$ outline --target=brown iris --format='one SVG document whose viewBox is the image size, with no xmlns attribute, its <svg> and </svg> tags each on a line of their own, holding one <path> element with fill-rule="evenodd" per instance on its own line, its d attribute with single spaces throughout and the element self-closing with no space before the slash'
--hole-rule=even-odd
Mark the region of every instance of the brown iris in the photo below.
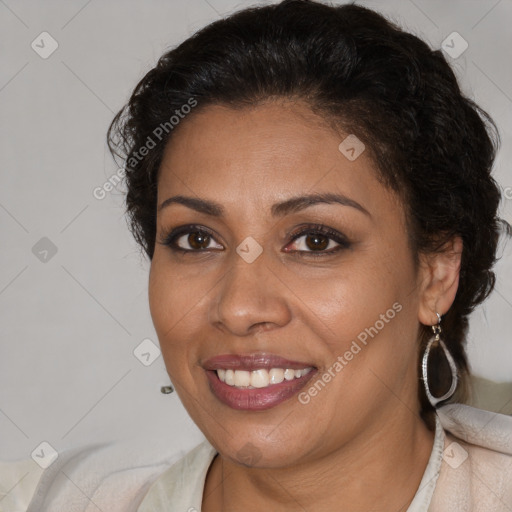
<svg viewBox="0 0 512 512">
<path fill-rule="evenodd" d="M 188 238 L 188 242 L 193 249 L 206 249 L 210 242 L 210 235 L 206 233 L 197 231 L 189 234 Z"/>
<path fill-rule="evenodd" d="M 325 249 L 329 243 L 329 238 L 321 234 L 310 234 L 306 236 L 305 242 L 308 248 L 314 251 L 321 250 Z"/>
</svg>

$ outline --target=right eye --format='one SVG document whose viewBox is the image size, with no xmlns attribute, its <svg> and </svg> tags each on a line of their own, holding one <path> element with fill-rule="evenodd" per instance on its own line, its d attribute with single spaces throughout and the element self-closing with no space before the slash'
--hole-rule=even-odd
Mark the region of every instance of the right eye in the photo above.
<svg viewBox="0 0 512 512">
<path fill-rule="evenodd" d="M 222 245 L 218 244 L 212 247 L 210 243 L 215 242 L 215 240 L 212 232 L 203 226 L 194 226 L 182 226 L 173 230 L 164 237 L 161 243 L 167 246 L 172 250 L 182 252 L 195 253 L 213 250 L 217 251 L 225 249 Z"/>
</svg>

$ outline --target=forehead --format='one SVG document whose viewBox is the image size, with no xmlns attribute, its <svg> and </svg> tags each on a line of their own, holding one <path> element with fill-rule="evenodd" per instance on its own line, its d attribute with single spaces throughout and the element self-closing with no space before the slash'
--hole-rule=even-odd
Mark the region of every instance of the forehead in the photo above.
<svg viewBox="0 0 512 512">
<path fill-rule="evenodd" d="M 321 117 L 315 114 L 305 105 L 299 102 L 272 102 L 249 108 L 235 109 L 223 106 L 208 106 L 182 121 L 165 149 L 160 171 L 158 188 L 159 204 L 170 194 L 184 194 L 215 200 L 235 209 L 241 207 L 259 209 L 294 195 L 316 192 L 331 192 L 349 195 L 358 202 L 389 202 L 389 191 L 379 182 L 373 162 L 365 150 L 355 159 L 350 159 L 338 148 L 348 135 L 336 131 Z"/>
</svg>

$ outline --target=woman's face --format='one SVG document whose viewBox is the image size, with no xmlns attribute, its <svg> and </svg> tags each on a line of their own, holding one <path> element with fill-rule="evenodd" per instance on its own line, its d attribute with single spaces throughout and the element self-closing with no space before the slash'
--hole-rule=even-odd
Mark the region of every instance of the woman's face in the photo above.
<svg viewBox="0 0 512 512">
<path fill-rule="evenodd" d="M 193 114 L 177 128 L 164 154 L 158 185 L 157 240 L 151 267 L 149 288 L 151 312 L 169 374 L 188 413 L 221 455 L 251 466 L 283 467 L 322 457 L 353 442 L 373 437 L 385 423 L 417 420 L 417 362 L 418 314 L 421 286 L 406 232 L 403 206 L 393 193 L 380 183 L 367 151 L 355 140 L 338 134 L 302 104 L 281 102 L 240 110 L 213 105 Z"/>
</svg>

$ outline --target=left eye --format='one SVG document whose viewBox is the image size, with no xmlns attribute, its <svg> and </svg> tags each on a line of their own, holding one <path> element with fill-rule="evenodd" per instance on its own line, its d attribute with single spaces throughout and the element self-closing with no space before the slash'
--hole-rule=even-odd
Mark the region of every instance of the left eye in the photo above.
<svg viewBox="0 0 512 512">
<path fill-rule="evenodd" d="M 341 249 L 346 248 L 350 245 L 345 238 L 339 232 L 323 229 L 303 231 L 295 235 L 291 243 L 287 247 L 287 252 L 298 252 L 315 253 L 322 254 L 336 252 Z"/>
</svg>

